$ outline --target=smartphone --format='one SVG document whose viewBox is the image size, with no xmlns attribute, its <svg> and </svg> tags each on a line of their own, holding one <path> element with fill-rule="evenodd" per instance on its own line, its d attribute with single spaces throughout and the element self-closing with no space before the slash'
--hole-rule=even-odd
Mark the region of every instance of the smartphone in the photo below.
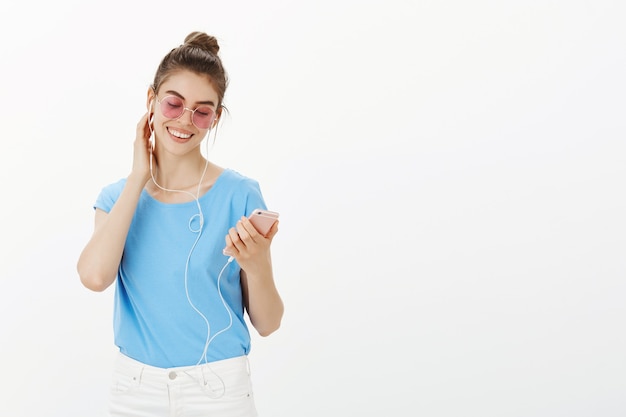
<svg viewBox="0 0 626 417">
<path fill-rule="evenodd" d="M 267 237 L 269 231 L 273 225 L 278 219 L 279 213 L 267 210 L 261 209 L 255 209 L 248 218 L 253 225 L 257 231 L 265 237 Z"/>
</svg>

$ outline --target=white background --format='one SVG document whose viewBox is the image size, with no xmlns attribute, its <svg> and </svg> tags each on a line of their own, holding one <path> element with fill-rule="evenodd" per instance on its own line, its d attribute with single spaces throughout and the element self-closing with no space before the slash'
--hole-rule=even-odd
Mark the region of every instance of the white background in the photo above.
<svg viewBox="0 0 626 417">
<path fill-rule="evenodd" d="M 160 59 L 194 29 L 217 35 L 231 80 L 225 103 L 230 110 L 209 152 L 211 160 L 259 180 L 269 207 L 281 213 L 281 230 L 273 245 L 276 280 L 287 307 L 282 329 L 267 339 L 254 336 L 251 360 L 258 407 L 261 416 L 547 416 L 626 416 L 626 193 L 626 3 L 620 0 L 442 1 L 168 1 L 95 3 L 65 0 L 46 2 L 6 2 L 0 8 L 1 177 L 2 181 L 0 326 L 1 332 L 0 416 L 97 416 L 106 406 L 112 357 L 112 288 L 99 294 L 81 287 L 74 265 L 93 228 L 93 201 L 103 186 L 129 174 L 135 125 L 145 110 L 145 95 Z"/>
</svg>

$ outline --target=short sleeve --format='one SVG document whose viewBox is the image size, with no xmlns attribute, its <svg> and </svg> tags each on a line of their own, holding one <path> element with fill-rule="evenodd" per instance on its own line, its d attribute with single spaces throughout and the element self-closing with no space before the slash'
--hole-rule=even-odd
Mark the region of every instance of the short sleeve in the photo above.
<svg viewBox="0 0 626 417">
<path fill-rule="evenodd" d="M 119 197 L 126 183 L 126 179 L 122 179 L 117 182 L 109 185 L 108 185 L 102 189 L 96 200 L 96 201 L 93 207 L 95 209 L 100 209 L 108 213 L 112 208 L 115 203 Z"/>
</svg>

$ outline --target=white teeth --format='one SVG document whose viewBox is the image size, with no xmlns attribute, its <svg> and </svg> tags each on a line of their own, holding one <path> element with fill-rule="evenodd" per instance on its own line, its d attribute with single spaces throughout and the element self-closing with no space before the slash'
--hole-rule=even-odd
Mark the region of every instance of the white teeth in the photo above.
<svg viewBox="0 0 626 417">
<path fill-rule="evenodd" d="M 191 137 L 193 135 L 189 134 L 183 134 L 183 133 L 170 128 L 169 131 L 172 135 L 178 137 L 178 138 L 187 139 Z"/>
</svg>

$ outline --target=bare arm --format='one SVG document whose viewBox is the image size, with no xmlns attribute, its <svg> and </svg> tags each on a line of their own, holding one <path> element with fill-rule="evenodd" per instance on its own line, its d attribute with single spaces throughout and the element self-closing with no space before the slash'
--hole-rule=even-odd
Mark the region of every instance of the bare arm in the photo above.
<svg viewBox="0 0 626 417">
<path fill-rule="evenodd" d="M 149 178 L 149 154 L 148 147 L 149 131 L 147 127 L 147 115 L 143 116 L 137 127 L 137 136 L 135 142 L 133 169 L 119 198 L 109 213 L 96 209 L 94 231 L 90 239 L 81 253 L 77 265 L 77 270 L 82 283 L 88 288 L 95 291 L 103 291 L 111 285 L 115 280 L 122 255 L 127 235 L 141 192 Z"/>
<path fill-rule="evenodd" d="M 235 228 L 231 228 L 226 238 L 226 253 L 231 254 L 237 261 L 241 267 L 241 283 L 245 306 L 252 324 L 261 336 L 268 336 L 279 328 L 284 311 L 284 305 L 275 285 L 271 261 L 270 246 L 272 240 L 278 230 L 278 223 L 273 225 L 267 238 L 257 232 L 247 218 L 243 217 Z"/>
</svg>

